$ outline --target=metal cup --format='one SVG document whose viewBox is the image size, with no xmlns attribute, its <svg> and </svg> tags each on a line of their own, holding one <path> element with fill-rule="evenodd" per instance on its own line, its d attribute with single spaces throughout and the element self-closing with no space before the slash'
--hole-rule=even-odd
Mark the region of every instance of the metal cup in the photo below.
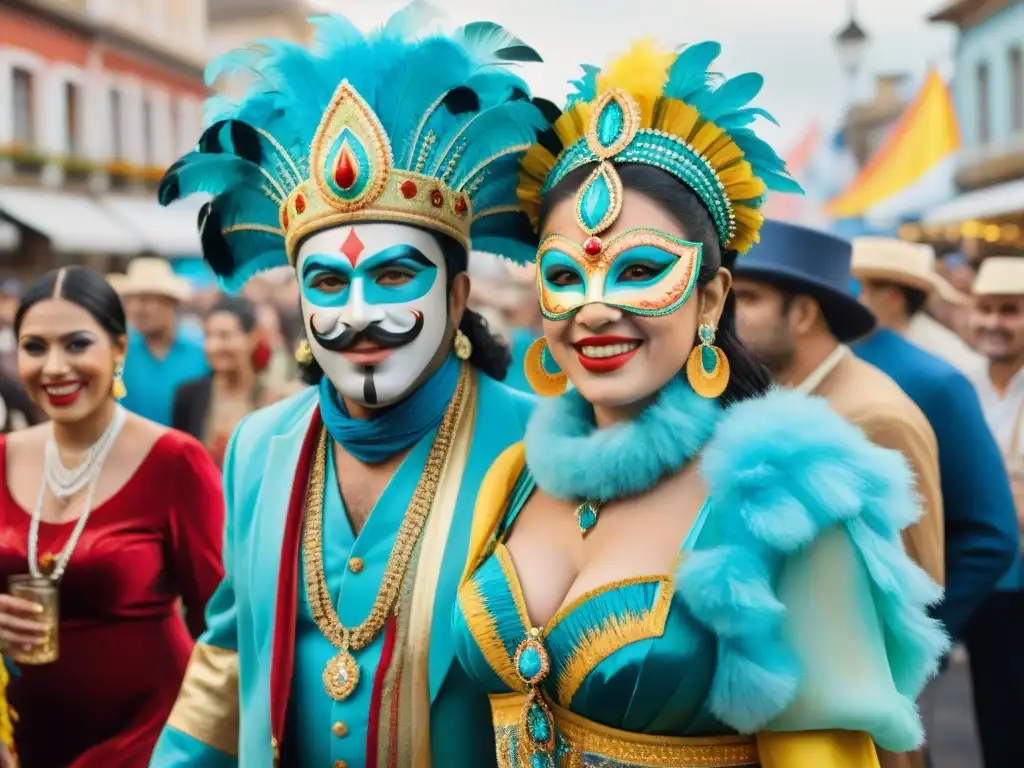
<svg viewBox="0 0 1024 768">
<path fill-rule="evenodd" d="M 59 592 L 56 584 L 48 578 L 36 577 L 27 574 L 10 576 L 8 582 L 8 591 L 12 596 L 38 604 L 42 607 L 42 612 L 30 618 L 46 625 L 46 633 L 38 642 L 29 648 L 18 646 L 4 648 L 4 655 L 19 664 L 32 665 L 40 665 L 52 663 L 58 659 L 59 653 L 58 629 L 59 625 Z"/>
</svg>

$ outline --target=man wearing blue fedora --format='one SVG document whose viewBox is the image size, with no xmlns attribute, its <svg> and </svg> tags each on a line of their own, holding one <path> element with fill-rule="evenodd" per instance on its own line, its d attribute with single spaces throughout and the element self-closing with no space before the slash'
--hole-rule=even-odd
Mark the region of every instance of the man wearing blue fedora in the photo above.
<svg viewBox="0 0 1024 768">
<path fill-rule="evenodd" d="M 769 220 L 761 232 L 761 242 L 734 267 L 739 333 L 744 342 L 770 366 L 779 383 L 824 396 L 836 411 L 863 430 L 873 442 L 902 452 L 916 473 L 926 515 L 904 534 L 908 553 L 940 583 L 946 582 L 945 600 L 934 612 L 955 638 L 962 632 L 969 617 L 1014 562 L 1017 549 L 1012 499 L 999 454 L 985 423 L 974 391 L 954 368 L 898 336 L 876 327 L 874 317 L 850 292 L 851 245 L 835 236 Z M 847 345 L 861 339 L 884 343 L 884 354 L 872 355 L 873 365 L 855 356 Z M 889 360 L 893 378 L 882 371 Z M 895 766 L 893 755 L 882 763 Z M 952 386 L 955 378 L 966 386 Z"/>
<path fill-rule="evenodd" d="M 890 378 L 852 354 L 847 344 L 871 332 L 876 325 L 874 316 L 849 291 L 851 249 L 849 243 L 825 233 L 768 220 L 762 230 L 760 242 L 733 267 L 739 335 L 744 343 L 767 365 L 780 385 L 820 395 L 844 418 L 862 429 L 874 443 L 902 452 L 914 471 L 926 514 L 904 534 L 908 553 L 941 585 L 945 580 L 941 491 L 936 440 L 925 416 Z"/>
</svg>

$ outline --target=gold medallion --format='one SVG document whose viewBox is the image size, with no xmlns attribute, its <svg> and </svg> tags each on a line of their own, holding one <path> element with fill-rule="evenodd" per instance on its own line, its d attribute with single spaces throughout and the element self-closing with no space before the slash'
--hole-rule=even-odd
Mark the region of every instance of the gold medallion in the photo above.
<svg viewBox="0 0 1024 768">
<path fill-rule="evenodd" d="M 343 701 L 349 697 L 355 689 L 359 680 L 359 668 L 355 659 L 346 648 L 340 652 L 329 661 L 324 670 L 323 681 L 326 692 L 336 701 Z"/>
</svg>

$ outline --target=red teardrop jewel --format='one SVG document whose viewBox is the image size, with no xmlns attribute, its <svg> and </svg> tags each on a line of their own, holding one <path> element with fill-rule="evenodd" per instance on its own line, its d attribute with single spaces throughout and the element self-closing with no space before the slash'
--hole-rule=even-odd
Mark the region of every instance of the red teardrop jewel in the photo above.
<svg viewBox="0 0 1024 768">
<path fill-rule="evenodd" d="M 467 206 L 465 198 L 460 196 L 456 200 L 454 204 L 454 210 L 457 215 L 462 216 L 466 212 Z"/>
<path fill-rule="evenodd" d="M 287 229 L 289 222 L 289 217 L 287 207 L 283 211 L 282 218 L 283 228 Z"/>
<path fill-rule="evenodd" d="M 583 244 L 583 250 L 589 255 L 595 256 L 601 252 L 603 245 L 599 237 L 593 236 L 586 239 Z"/>
<path fill-rule="evenodd" d="M 356 182 L 358 175 L 358 164 L 346 141 L 343 145 L 339 153 L 335 168 L 334 179 L 339 188 L 343 190 L 349 190 Z"/>
<path fill-rule="evenodd" d="M 430 198 L 432 204 L 436 207 L 441 207 L 444 201 L 443 195 L 440 190 L 436 189 L 431 191 Z"/>
<path fill-rule="evenodd" d="M 400 186 L 400 191 L 405 199 L 412 199 L 417 194 L 417 185 L 412 180 L 405 180 Z"/>
<path fill-rule="evenodd" d="M 306 206 L 306 202 L 303 195 L 299 194 L 295 199 L 295 207 L 296 213 L 301 215 L 305 210 Z"/>
</svg>

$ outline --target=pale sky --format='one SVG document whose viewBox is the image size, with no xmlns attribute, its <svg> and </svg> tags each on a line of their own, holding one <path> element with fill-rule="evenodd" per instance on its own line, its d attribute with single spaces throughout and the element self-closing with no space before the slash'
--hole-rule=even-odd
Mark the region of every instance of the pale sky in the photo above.
<svg viewBox="0 0 1024 768">
<path fill-rule="evenodd" d="M 578 77 L 580 63 L 603 64 L 609 56 L 623 51 L 634 38 L 650 34 L 670 46 L 712 39 L 720 42 L 724 50 L 716 68 L 728 76 L 756 70 L 767 80 L 758 104 L 772 112 L 783 127 L 765 126 L 764 136 L 783 152 L 800 138 L 816 118 L 827 127 L 836 121 L 850 94 L 831 37 L 847 23 L 848 0 L 625 0 L 620 4 L 599 0 L 431 0 L 455 23 L 485 20 L 499 22 L 540 52 L 545 64 L 523 66 L 522 73 L 535 92 L 560 104 L 569 90 L 566 81 Z M 929 23 L 926 17 L 951 0 L 858 0 L 858 20 L 870 37 L 860 93 L 870 93 L 870 73 L 908 71 L 919 77 L 931 63 L 947 71 L 955 42 L 955 30 L 951 25 Z M 365 29 L 381 22 L 392 12 L 407 4 L 406 0 L 310 0 L 318 8 L 340 12 Z"/>
</svg>

